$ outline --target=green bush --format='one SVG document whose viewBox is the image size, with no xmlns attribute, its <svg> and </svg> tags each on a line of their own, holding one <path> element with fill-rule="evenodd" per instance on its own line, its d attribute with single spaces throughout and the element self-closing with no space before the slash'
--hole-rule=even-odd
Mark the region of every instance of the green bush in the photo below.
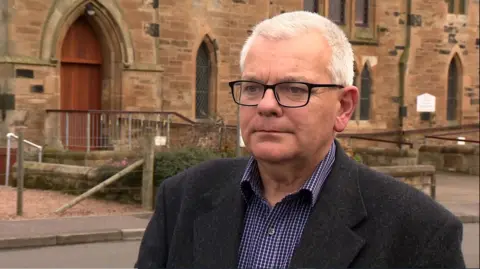
<svg viewBox="0 0 480 269">
<path fill-rule="evenodd" d="M 132 171 L 125 175 L 117 181 L 106 187 L 93 196 L 108 200 L 131 204 L 134 203 L 141 203 L 142 170 L 142 166 L 136 168 Z M 99 182 L 95 182 L 95 185 L 100 183 L 124 169 L 135 161 L 132 160 L 120 165 L 116 162 L 103 165 L 97 168 Z M 88 187 L 90 188 L 94 186 L 93 185 Z"/>
<path fill-rule="evenodd" d="M 232 156 L 232 152 L 219 152 L 208 149 L 196 148 L 184 148 L 176 151 L 168 152 L 162 152 L 156 153 L 155 160 L 155 168 L 154 177 L 155 185 L 159 185 L 164 179 L 171 177 L 179 173 L 188 168 L 198 164 L 205 161 L 215 159 Z"/>
<path fill-rule="evenodd" d="M 362 159 L 361 155 L 358 154 L 354 154 L 353 159 L 358 162 L 363 164 L 363 157 Z"/>
<path fill-rule="evenodd" d="M 154 169 L 154 182 L 155 186 L 159 186 L 162 181 L 179 173 L 188 168 L 208 160 L 234 156 L 234 152 L 226 150 L 222 151 L 216 151 L 208 149 L 196 148 L 185 148 L 168 152 L 159 152 L 155 154 Z M 140 167 L 125 175 L 120 179 L 95 196 L 104 198 L 108 195 L 113 200 L 122 200 L 129 199 L 135 202 L 141 202 L 140 198 L 141 194 L 142 178 L 142 167 Z M 122 161 L 116 161 L 100 166 L 97 171 L 99 174 L 99 181 L 93 184 L 97 184 L 107 179 L 133 163 L 135 160 L 129 160 L 125 159 Z"/>
<path fill-rule="evenodd" d="M 132 171 L 124 175 L 118 182 L 121 182 L 122 186 L 127 187 L 140 187 L 142 178 L 142 166 L 136 168 Z M 106 180 L 119 172 L 124 169 L 129 165 L 133 164 L 133 160 L 132 162 L 127 164 L 128 165 L 121 166 L 109 164 L 105 164 L 97 168 L 97 172 L 101 181 L 96 183 L 97 184 Z"/>
</svg>

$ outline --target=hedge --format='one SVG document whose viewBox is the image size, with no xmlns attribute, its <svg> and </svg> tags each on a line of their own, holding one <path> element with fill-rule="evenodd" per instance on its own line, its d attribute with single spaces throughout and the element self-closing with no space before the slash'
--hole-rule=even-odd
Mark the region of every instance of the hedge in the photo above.
<svg viewBox="0 0 480 269">
<path fill-rule="evenodd" d="M 159 186 L 161 182 L 165 179 L 173 176 L 188 168 L 208 160 L 234 156 L 233 152 L 227 151 L 216 151 L 208 149 L 196 148 L 184 148 L 178 150 L 167 152 L 159 152 L 155 154 L 154 167 L 154 182 L 155 186 Z M 117 194 L 124 196 L 125 192 L 135 189 L 139 191 L 142 184 L 142 176 L 143 172 L 142 167 L 139 167 L 122 178 L 110 186 L 105 189 L 118 189 Z M 114 175 L 137 160 L 132 159 L 130 160 L 125 159 L 125 160 L 103 165 L 98 168 L 98 173 L 102 176 L 98 177 L 103 181 Z M 116 192 L 112 190 L 108 190 L 109 193 Z"/>
<path fill-rule="evenodd" d="M 204 161 L 226 157 L 231 157 L 234 155 L 230 152 L 222 152 L 199 148 L 184 148 L 179 150 L 170 152 L 162 152 L 156 153 L 155 160 L 155 168 L 154 175 L 155 185 L 158 186 L 165 179 L 173 176 L 183 171 L 188 168 L 196 165 Z"/>
</svg>

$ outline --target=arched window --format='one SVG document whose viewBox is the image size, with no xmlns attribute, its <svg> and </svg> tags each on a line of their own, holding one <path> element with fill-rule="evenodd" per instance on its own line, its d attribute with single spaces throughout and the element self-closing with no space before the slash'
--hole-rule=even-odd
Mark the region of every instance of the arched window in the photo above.
<svg viewBox="0 0 480 269">
<path fill-rule="evenodd" d="M 355 13 L 355 24 L 358 26 L 364 27 L 368 27 L 369 19 L 369 0 L 356 0 Z"/>
<path fill-rule="evenodd" d="M 358 86 L 357 80 L 358 76 L 358 71 L 356 62 L 354 60 L 354 71 L 353 86 L 359 87 Z M 356 113 L 357 115 L 356 110 L 358 109 L 359 105 L 358 103 L 357 106 L 351 117 L 351 120 L 355 120 L 356 118 Z"/>
<path fill-rule="evenodd" d="M 468 1 L 464 0 L 449 0 L 447 1 L 448 9 L 448 13 L 453 14 L 467 14 L 467 9 Z"/>
<path fill-rule="evenodd" d="M 465 0 L 459 0 L 459 14 L 466 14 L 466 9 L 467 1 Z"/>
<path fill-rule="evenodd" d="M 303 3 L 304 11 L 317 12 L 318 12 L 318 0 L 304 0 Z"/>
<path fill-rule="evenodd" d="M 367 63 L 366 62 L 361 73 L 360 97 L 360 120 L 369 120 L 370 118 L 371 93 L 372 81 L 370 69 Z"/>
<path fill-rule="evenodd" d="M 329 19 L 339 25 L 345 25 L 346 21 L 345 22 L 346 4 L 346 0 L 329 0 L 328 15 Z"/>
<path fill-rule="evenodd" d="M 454 13 L 455 11 L 455 0 L 448 0 L 448 13 Z"/>
<path fill-rule="evenodd" d="M 458 112 L 458 101 L 460 81 L 459 78 L 460 74 L 459 61 L 458 56 L 455 56 L 451 61 L 449 65 L 448 75 L 447 98 L 447 120 L 453 121 L 458 119 L 457 110 Z"/>
<path fill-rule="evenodd" d="M 198 50 L 196 60 L 196 108 L 195 115 L 197 119 L 203 119 L 208 118 L 209 114 L 210 98 L 210 82 L 212 65 L 210 60 L 208 48 L 204 41 L 203 41 Z"/>
</svg>

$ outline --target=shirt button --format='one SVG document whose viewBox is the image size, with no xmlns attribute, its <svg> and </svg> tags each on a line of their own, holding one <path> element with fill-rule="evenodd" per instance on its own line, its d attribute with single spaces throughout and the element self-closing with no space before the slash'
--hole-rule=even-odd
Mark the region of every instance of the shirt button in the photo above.
<svg viewBox="0 0 480 269">
<path fill-rule="evenodd" d="M 268 234 L 271 236 L 273 236 L 275 233 L 275 228 L 274 227 L 270 227 L 268 230 Z"/>
</svg>

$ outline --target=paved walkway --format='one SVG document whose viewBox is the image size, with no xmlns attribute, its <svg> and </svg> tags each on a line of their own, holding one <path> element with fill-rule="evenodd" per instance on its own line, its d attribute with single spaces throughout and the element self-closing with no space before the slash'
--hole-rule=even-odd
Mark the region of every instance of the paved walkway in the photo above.
<svg viewBox="0 0 480 269">
<path fill-rule="evenodd" d="M 2 239 L 4 242 L 3 248 L 14 245 L 21 246 L 24 242 L 7 242 L 4 240 L 15 238 L 25 240 L 26 238 L 37 237 L 57 236 L 68 234 L 77 234 L 74 241 L 81 242 L 78 234 L 83 234 L 86 241 L 94 239 L 85 235 L 90 233 L 99 235 L 99 241 L 106 241 L 108 236 L 105 233 L 109 231 L 113 233 L 133 229 L 141 230 L 145 228 L 148 222 L 150 214 L 149 213 L 130 215 L 112 216 L 69 217 L 54 219 L 0 221 L 0 248 L 2 248 Z M 479 214 L 479 177 L 473 176 L 442 172 L 437 172 L 437 200 L 447 208 L 461 218 L 463 222 L 467 223 L 478 222 Z M 50 245 L 55 244 L 59 244 L 59 240 L 56 241 L 50 237 L 45 239 Z M 118 239 L 118 235 L 113 237 Z"/>
<path fill-rule="evenodd" d="M 479 214 L 479 176 L 468 175 L 457 173 L 437 172 L 437 186 L 436 190 L 437 196 L 436 200 L 456 215 L 462 218 L 463 222 L 473 222 L 476 218 L 476 222 L 478 222 Z"/>
<path fill-rule="evenodd" d="M 148 222 L 150 214 L 144 213 L 142 214 L 111 216 L 99 216 L 77 217 L 69 217 L 54 219 L 13 220 L 9 221 L 0 221 L 0 238 L 27 237 L 70 233 L 93 232 L 98 232 L 111 230 L 132 229 L 145 228 Z"/>
</svg>

